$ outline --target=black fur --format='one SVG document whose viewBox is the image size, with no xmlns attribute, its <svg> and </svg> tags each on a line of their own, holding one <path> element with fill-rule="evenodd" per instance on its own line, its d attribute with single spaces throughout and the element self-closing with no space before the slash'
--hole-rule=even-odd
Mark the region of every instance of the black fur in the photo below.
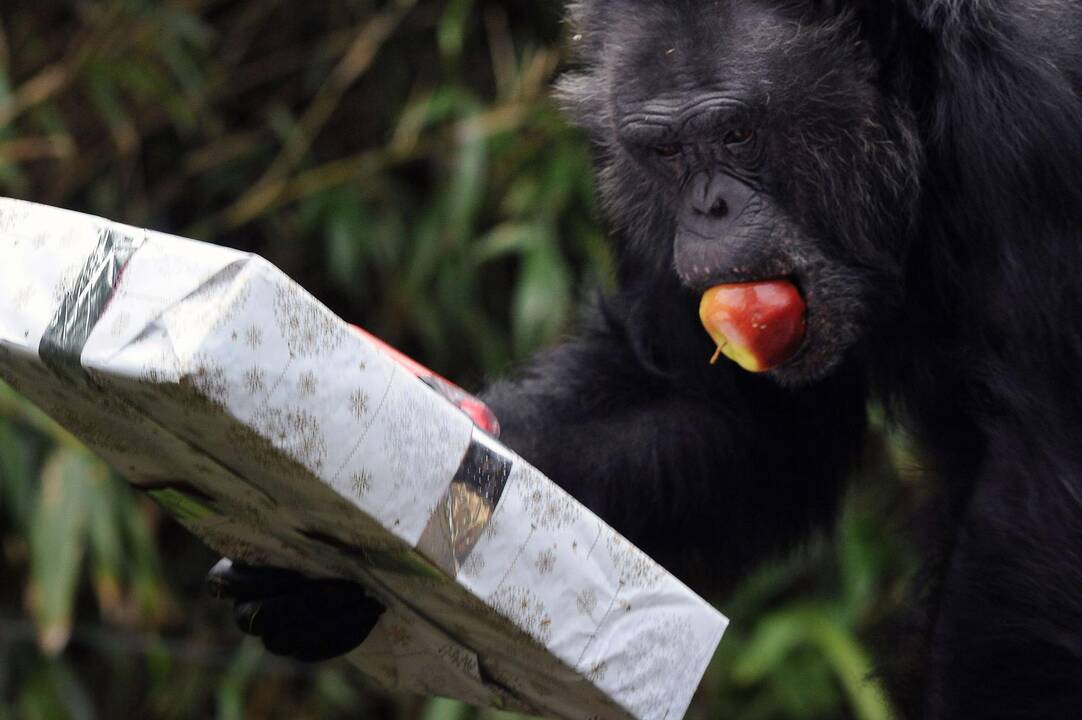
<svg viewBox="0 0 1082 720">
<path fill-rule="evenodd" d="M 585 0 L 570 7 L 580 69 L 563 80 L 559 94 L 596 146 L 599 184 L 619 251 L 619 291 L 590 307 L 577 338 L 551 350 L 483 395 L 501 420 L 504 440 L 642 547 L 704 590 L 728 587 L 754 563 L 792 548 L 816 528 L 830 528 L 851 471 L 863 452 L 866 402 L 875 397 L 921 442 L 937 475 L 939 532 L 926 534 L 928 560 L 912 618 L 887 655 L 902 659 L 888 678 L 906 718 L 1082 718 L 1082 128 L 1082 5 L 1060 0 Z M 808 336 L 798 356 L 766 377 L 706 363 L 714 348 L 696 319 L 699 294 L 710 283 L 781 275 L 796 279 L 808 301 Z M 685 209 L 717 190 L 751 209 L 701 226 Z M 755 144 L 728 143 L 728 123 L 754 127 Z"/>
<path fill-rule="evenodd" d="M 1082 101 L 1082 5 L 1056 0 L 930 0 L 845 2 L 589 0 L 571 5 L 574 39 L 582 67 L 563 81 L 560 96 L 596 144 L 600 187 L 620 251 L 620 292 L 589 313 L 580 337 L 541 356 L 514 380 L 495 385 L 486 395 L 504 424 L 506 441 L 655 556 L 687 574 L 701 588 L 725 586 L 755 561 L 793 546 L 812 528 L 830 526 L 848 471 L 860 454 L 866 400 L 878 397 L 923 445 L 939 482 L 941 532 L 931 536 L 916 623 L 907 626 L 905 673 L 888 675 L 906 717 L 924 718 L 1082 718 Z M 673 267 L 680 184 L 666 184 L 619 134 L 634 115 L 658 116 L 651 97 L 674 92 L 731 93 L 754 107 L 757 127 L 768 136 L 761 185 L 778 209 L 754 243 L 766 274 L 798 267 L 809 305 L 809 339 L 799 358 L 769 379 L 706 363 L 712 345 L 697 323 L 698 282 Z"/>
</svg>

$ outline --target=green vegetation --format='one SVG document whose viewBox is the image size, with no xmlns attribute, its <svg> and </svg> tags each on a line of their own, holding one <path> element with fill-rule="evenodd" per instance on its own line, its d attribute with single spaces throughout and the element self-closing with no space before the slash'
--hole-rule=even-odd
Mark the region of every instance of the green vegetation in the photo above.
<svg viewBox="0 0 1082 720">
<path fill-rule="evenodd" d="M 336 310 L 470 388 L 568 330 L 575 302 L 584 289 L 610 283 L 612 258 L 597 220 L 586 142 L 563 123 L 547 91 L 564 60 L 556 4 L 522 0 L 330 0 L 322 2 L 199 0 L 46 3 L 6 0 L 0 7 L 0 192 L 260 252 Z M 36 410 L 0 385 L 0 714 L 0 718 L 185 717 L 337 717 L 495 720 L 506 715 L 441 700 L 389 697 L 364 682 L 344 662 L 302 667 L 269 656 L 231 630 L 228 608 L 201 595 L 202 576 L 216 558 Z M 759 571 L 732 597 L 718 602 L 734 621 L 690 718 L 887 718 L 890 713 L 871 681 L 866 639 L 878 620 L 897 605 L 909 561 L 891 519 L 913 494 L 896 477 L 893 445 L 883 445 L 865 489 L 854 496 L 833 544 L 819 542 L 799 557 Z"/>
</svg>

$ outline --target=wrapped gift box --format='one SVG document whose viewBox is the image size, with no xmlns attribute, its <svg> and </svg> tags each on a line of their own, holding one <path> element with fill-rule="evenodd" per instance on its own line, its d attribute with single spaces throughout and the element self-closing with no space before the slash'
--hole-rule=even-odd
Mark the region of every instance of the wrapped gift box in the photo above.
<svg viewBox="0 0 1082 720">
<path fill-rule="evenodd" d="M 565 718 L 678 718 L 683 715 L 727 624 L 723 616 L 536 470 L 471 422 L 471 418 L 370 339 L 352 329 L 270 264 L 255 256 L 31 203 L 0 198 L 0 376 L 69 429 L 216 551 L 241 562 L 289 567 L 313 576 L 343 577 L 362 583 L 390 608 L 366 642 L 349 656 L 356 665 L 391 689 L 457 697 L 469 702 Z"/>
</svg>

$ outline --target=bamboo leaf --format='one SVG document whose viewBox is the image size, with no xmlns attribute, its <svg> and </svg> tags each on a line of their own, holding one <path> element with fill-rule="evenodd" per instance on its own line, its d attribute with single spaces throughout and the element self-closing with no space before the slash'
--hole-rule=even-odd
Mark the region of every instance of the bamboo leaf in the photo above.
<svg viewBox="0 0 1082 720">
<path fill-rule="evenodd" d="M 454 700 L 442 698 L 435 698 L 426 702 L 425 706 L 421 713 L 421 720 L 465 720 L 470 716 L 471 711 L 470 707 L 460 702 Z"/>
<path fill-rule="evenodd" d="M 447 231 L 456 245 L 461 246 L 471 231 L 483 198 L 487 151 L 487 142 L 476 120 L 463 124 L 460 134 L 457 154 L 447 196 L 448 210 Z"/>
<path fill-rule="evenodd" d="M 87 529 L 88 513 L 98 488 L 107 481 L 108 469 L 86 452 L 67 447 L 58 447 L 48 458 L 41 474 L 41 483 L 30 531 L 30 579 L 28 587 L 28 604 L 37 629 L 39 646 L 48 654 L 55 655 L 64 648 L 70 635 L 75 594 L 82 565 Z"/>
<path fill-rule="evenodd" d="M 760 682 L 781 665 L 786 656 L 799 646 L 809 641 L 811 628 L 818 620 L 814 613 L 809 613 L 802 609 L 798 611 L 784 610 L 767 615 L 757 625 L 740 657 L 735 663 L 732 670 L 732 676 L 735 682 L 742 685 L 750 685 Z"/>
<path fill-rule="evenodd" d="M 818 646 L 834 670 L 847 694 L 855 716 L 860 720 L 891 720 L 892 713 L 880 685 L 872 676 L 873 664 L 854 636 L 841 625 L 830 621 L 815 625 L 815 635 Z"/>
<path fill-rule="evenodd" d="M 558 252 L 554 238 L 549 228 L 537 227 L 538 241 L 535 247 L 526 255 L 512 302 L 512 316 L 515 354 L 520 357 L 527 355 L 553 339 L 563 330 L 569 317 L 572 299 L 571 274 L 564 257 Z"/>
<path fill-rule="evenodd" d="M 7 515 L 17 528 L 24 531 L 29 524 L 31 510 L 33 499 L 33 468 L 26 444 L 9 422 L 0 419 L 0 509 L 6 509 Z"/>
<path fill-rule="evenodd" d="M 474 0 L 451 0 L 443 14 L 438 27 L 438 44 L 443 55 L 449 58 L 457 58 L 461 53 L 466 30 L 466 24 L 471 18 Z"/>
<path fill-rule="evenodd" d="M 109 475 L 88 480 L 96 486 L 89 498 L 91 502 L 88 511 L 88 537 L 91 556 L 92 578 L 99 605 L 106 616 L 117 613 L 122 600 L 122 579 L 124 575 L 125 557 L 123 542 L 122 524 L 119 514 L 131 510 L 130 498 L 126 497 L 126 488 Z"/>
</svg>

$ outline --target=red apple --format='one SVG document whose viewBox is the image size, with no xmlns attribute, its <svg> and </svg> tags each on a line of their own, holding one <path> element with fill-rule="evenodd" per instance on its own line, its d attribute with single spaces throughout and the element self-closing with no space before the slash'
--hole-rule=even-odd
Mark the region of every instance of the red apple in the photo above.
<svg viewBox="0 0 1082 720">
<path fill-rule="evenodd" d="M 777 367 L 793 356 L 799 348 L 805 333 L 805 302 L 794 285 L 786 280 L 719 285 L 712 288 L 703 295 L 700 306 L 700 318 L 704 327 L 718 346 L 712 364 L 723 354 L 750 372 L 763 372 Z"/>
</svg>

